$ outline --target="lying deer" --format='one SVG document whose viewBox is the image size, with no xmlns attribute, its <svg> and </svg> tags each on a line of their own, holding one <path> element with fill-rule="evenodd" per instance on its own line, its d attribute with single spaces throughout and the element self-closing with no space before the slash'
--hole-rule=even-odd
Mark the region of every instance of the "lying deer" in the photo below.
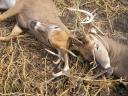
<svg viewBox="0 0 128 96">
<path fill-rule="evenodd" d="M 91 56 L 95 57 L 96 62 L 101 65 L 101 67 L 105 69 L 108 73 L 108 74 L 112 75 L 113 74 L 119 77 L 123 77 L 124 79 L 128 80 L 128 52 L 127 54 L 128 50 L 128 45 L 123 44 L 107 37 L 102 35 L 101 37 L 101 35 L 97 35 L 93 33 L 90 33 L 85 36 L 85 38 L 81 41 L 84 41 L 83 44 L 77 44 L 78 46 L 78 48 L 80 52 L 87 61 L 88 59 L 92 57 Z"/>
<path fill-rule="evenodd" d="M 23 32 L 23 29 L 28 29 L 30 33 L 36 37 L 39 41 L 55 48 L 56 50 L 57 48 L 58 53 L 57 55 L 59 58 L 55 63 L 59 64 L 57 63 L 63 58 L 65 62 L 64 70 L 57 73 L 53 75 L 55 76 L 59 76 L 63 74 L 63 71 L 67 71 L 69 70 L 68 59 L 68 52 L 70 53 L 72 52 L 68 51 L 69 42 L 69 38 L 72 37 L 70 32 L 67 28 L 62 22 L 59 17 L 58 14 L 59 13 L 53 1 L 51 0 L 12 0 L 1 0 L 0 3 L 0 8 L 4 9 L 8 9 L 7 11 L 0 15 L 0 21 L 3 21 L 10 17 L 15 15 L 17 18 L 17 23 L 14 27 L 11 34 L 7 36 L 3 37 L 0 37 L 0 40 L 3 41 L 10 41 L 10 40 L 15 38 Z M 85 11 L 84 13 L 90 16 L 90 20 L 87 21 L 87 23 L 91 22 L 92 18 L 88 13 L 90 13 Z M 35 26 L 37 27 L 34 27 Z"/>
</svg>

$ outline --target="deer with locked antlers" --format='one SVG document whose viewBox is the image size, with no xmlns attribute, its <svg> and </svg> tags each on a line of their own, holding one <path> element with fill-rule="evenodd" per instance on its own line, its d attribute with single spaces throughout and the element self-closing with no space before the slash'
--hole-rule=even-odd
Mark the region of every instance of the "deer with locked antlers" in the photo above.
<svg viewBox="0 0 128 96">
<path fill-rule="evenodd" d="M 37 38 L 38 40 L 47 45 L 54 47 L 58 52 L 58 54 L 54 54 L 54 53 L 48 50 L 46 51 L 48 51 L 55 55 L 59 57 L 59 59 L 55 62 L 53 62 L 57 64 L 61 61 L 59 60 L 64 60 L 65 62 L 64 70 L 57 73 L 53 75 L 55 76 L 59 76 L 64 74 L 63 73 L 69 70 L 68 57 L 68 53 L 72 53 L 68 50 L 69 42 L 69 38 L 73 36 L 71 34 L 70 32 L 64 24 L 63 24 L 58 15 L 59 13 L 57 8 L 52 0 L 18 0 L 0 0 L 0 8 L 3 9 L 9 9 L 0 15 L 0 21 L 3 21 L 12 16 L 16 16 L 17 18 L 17 23 L 14 27 L 11 34 L 7 36 L 3 37 L 0 37 L 0 40 L 3 41 L 10 41 L 10 40 L 15 38 L 23 32 L 23 29 L 28 29 L 30 33 L 31 34 Z M 91 20 L 87 20 L 87 23 L 91 22 L 91 21 L 93 18 L 92 14 L 86 11 L 81 11 L 83 12 L 88 15 L 89 15 L 90 19 Z"/>
<path fill-rule="evenodd" d="M 121 43 L 102 35 L 97 35 L 99 34 L 91 32 L 87 34 L 86 35 L 82 40 L 83 43 L 82 44 L 80 43 L 76 44 L 78 49 L 85 59 L 88 60 L 93 57 L 94 57 L 97 63 L 110 75 L 113 75 L 111 74 L 118 76 L 116 77 L 121 77 L 127 81 L 128 81 L 128 52 L 127 54 L 128 50 L 128 45 Z"/>
</svg>

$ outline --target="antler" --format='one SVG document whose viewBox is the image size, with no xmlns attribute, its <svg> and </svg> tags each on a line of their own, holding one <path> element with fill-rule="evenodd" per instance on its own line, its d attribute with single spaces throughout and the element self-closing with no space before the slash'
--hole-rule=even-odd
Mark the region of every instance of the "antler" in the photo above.
<svg viewBox="0 0 128 96">
<path fill-rule="evenodd" d="M 78 9 L 71 8 L 67 8 L 68 10 L 81 12 L 86 14 L 87 16 L 88 14 L 87 21 L 83 20 L 81 23 L 85 24 L 90 23 L 93 21 L 94 17 L 95 16 L 91 13 L 87 11 Z"/>
</svg>

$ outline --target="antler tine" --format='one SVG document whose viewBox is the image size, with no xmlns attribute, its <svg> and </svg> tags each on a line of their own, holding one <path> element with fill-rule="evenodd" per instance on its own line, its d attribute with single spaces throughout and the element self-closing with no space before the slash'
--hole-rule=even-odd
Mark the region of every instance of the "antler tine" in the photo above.
<svg viewBox="0 0 128 96">
<path fill-rule="evenodd" d="M 86 14 L 90 17 L 89 20 L 80 22 L 84 24 L 91 23 L 93 21 L 94 17 L 95 16 L 91 13 L 87 11 L 78 9 L 72 8 L 67 8 L 68 10 L 81 12 Z"/>
</svg>

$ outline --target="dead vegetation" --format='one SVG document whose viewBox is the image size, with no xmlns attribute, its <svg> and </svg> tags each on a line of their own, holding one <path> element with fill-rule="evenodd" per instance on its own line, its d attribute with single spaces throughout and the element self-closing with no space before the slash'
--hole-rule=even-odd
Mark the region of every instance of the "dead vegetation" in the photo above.
<svg viewBox="0 0 128 96">
<path fill-rule="evenodd" d="M 100 73 L 100 71 L 96 64 L 92 61 L 91 63 L 84 61 L 81 56 L 77 52 L 78 58 L 70 56 L 70 71 L 71 75 L 67 76 L 62 76 L 58 78 L 53 79 L 52 73 L 55 68 L 62 68 L 63 64 L 55 67 L 51 62 L 57 58 L 51 55 L 44 50 L 47 46 L 40 43 L 36 40 L 29 34 L 25 33 L 23 36 L 19 37 L 14 41 L 6 42 L 0 42 L 0 96 L 118 96 L 122 95 L 123 96 L 127 96 L 128 92 L 122 85 L 117 85 L 121 79 L 113 79 L 113 77 L 108 78 L 104 75 L 97 79 L 93 79 L 96 75 Z M 118 39 L 116 38 L 127 40 L 127 33 L 117 32 L 118 31 L 113 32 L 113 20 L 120 15 L 128 12 L 128 0 L 54 0 L 57 6 L 60 10 L 62 19 L 69 29 L 74 30 L 80 29 L 80 32 L 84 32 L 83 30 L 83 26 L 79 23 L 83 17 L 79 13 L 73 14 L 75 13 L 67 11 L 67 7 L 72 7 L 84 9 L 88 10 L 95 13 L 95 19 L 94 24 L 96 25 L 109 36 Z M 4 22 L 0 22 L 0 35 L 3 36 L 9 34 L 15 23 L 15 18 L 11 18 Z M 90 30 L 86 30 L 86 32 Z M 125 21 L 125 17 L 124 20 Z M 87 25 L 86 26 L 87 29 Z"/>
</svg>

